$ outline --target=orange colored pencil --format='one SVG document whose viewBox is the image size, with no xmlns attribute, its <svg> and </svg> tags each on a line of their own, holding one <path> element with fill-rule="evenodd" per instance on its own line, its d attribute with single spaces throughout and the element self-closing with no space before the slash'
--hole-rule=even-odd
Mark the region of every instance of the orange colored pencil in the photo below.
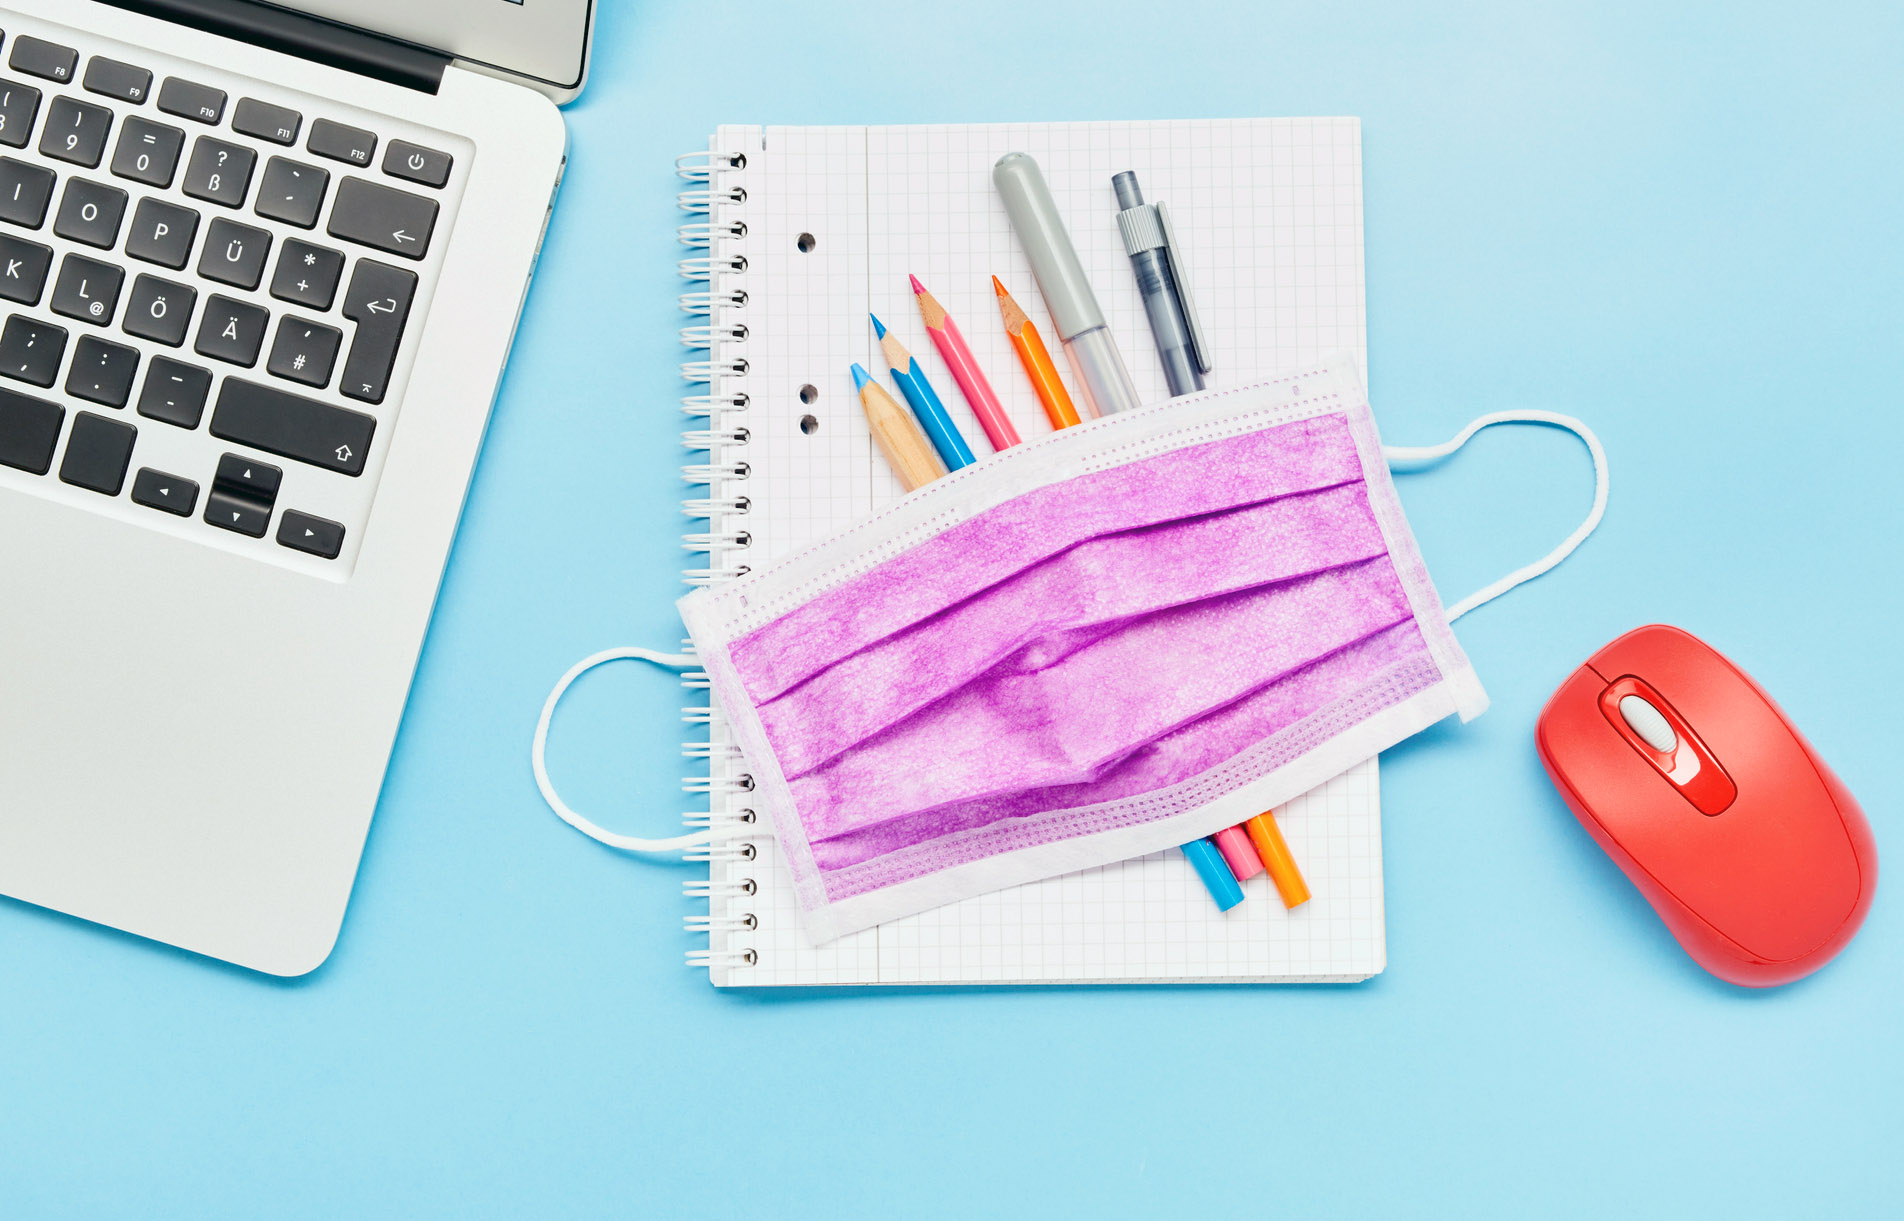
<svg viewBox="0 0 1904 1221">
<path fill-rule="evenodd" d="M 1268 872 L 1286 908 L 1293 908 L 1308 900 L 1312 896 L 1270 810 L 1243 823 L 1251 841 Z"/>
<path fill-rule="evenodd" d="M 994 274 L 992 280 L 1005 329 L 1053 427 L 1059 429 L 1079 424 L 1081 419 L 1054 365 L 1035 325 Z"/>
</svg>

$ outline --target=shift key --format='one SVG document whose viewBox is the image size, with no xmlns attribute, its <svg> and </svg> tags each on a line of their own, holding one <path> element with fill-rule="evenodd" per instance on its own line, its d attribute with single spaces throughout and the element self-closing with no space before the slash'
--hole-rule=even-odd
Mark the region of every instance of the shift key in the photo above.
<svg viewBox="0 0 1904 1221">
<path fill-rule="evenodd" d="M 360 259 L 353 274 L 342 309 L 345 318 L 358 324 L 339 386 L 344 396 L 373 404 L 382 402 L 386 396 L 399 345 L 419 279 L 414 273 L 368 259 Z"/>
<path fill-rule="evenodd" d="M 227 376 L 222 385 L 210 426 L 212 436 L 354 477 L 362 473 L 376 422 L 373 417 L 258 383 Z"/>
</svg>

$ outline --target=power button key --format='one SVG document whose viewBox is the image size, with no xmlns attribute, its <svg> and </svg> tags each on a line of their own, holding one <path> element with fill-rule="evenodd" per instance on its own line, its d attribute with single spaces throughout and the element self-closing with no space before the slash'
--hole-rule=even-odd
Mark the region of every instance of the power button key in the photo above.
<svg viewBox="0 0 1904 1221">
<path fill-rule="evenodd" d="M 441 187 L 448 181 L 453 159 L 450 154 L 401 140 L 394 140 L 389 143 L 382 166 L 383 173 L 434 188 Z"/>
</svg>

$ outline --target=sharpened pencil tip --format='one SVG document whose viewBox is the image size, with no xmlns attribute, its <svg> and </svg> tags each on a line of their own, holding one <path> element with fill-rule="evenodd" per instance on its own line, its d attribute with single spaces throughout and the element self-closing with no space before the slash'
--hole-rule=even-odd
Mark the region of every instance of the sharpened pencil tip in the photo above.
<svg viewBox="0 0 1904 1221">
<path fill-rule="evenodd" d="M 910 284 L 916 295 L 925 294 L 927 291 L 916 275 L 909 275 Z"/>
<path fill-rule="evenodd" d="M 876 331 L 876 338 L 883 339 L 887 333 L 887 329 L 883 323 L 878 319 L 876 315 L 868 314 Z"/>
<path fill-rule="evenodd" d="M 1001 298 L 1008 297 L 1009 293 L 995 274 L 991 277 L 995 292 L 995 296 Z"/>
<path fill-rule="evenodd" d="M 854 379 L 856 392 L 862 390 L 872 379 L 865 369 L 859 363 L 852 363 L 851 372 Z"/>
</svg>

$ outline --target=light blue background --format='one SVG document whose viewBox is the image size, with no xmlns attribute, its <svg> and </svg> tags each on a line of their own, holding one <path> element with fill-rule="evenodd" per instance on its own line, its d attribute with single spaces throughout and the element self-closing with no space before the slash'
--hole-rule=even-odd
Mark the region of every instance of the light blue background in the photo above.
<svg viewBox="0 0 1904 1221">
<path fill-rule="evenodd" d="M 1554 684 L 1612 635 L 1651 619 L 1692 628 L 1756 673 L 1865 802 L 1884 852 L 1898 848 L 1898 504 L 1904 28 L 1895 5 L 1383 3 L 630 4 L 603 0 L 589 93 L 570 112 L 574 155 L 337 953 L 315 976 L 281 984 L 14 904 L 0 904 L 0 1211 L 15 1216 L 673 1215 L 1506 1214 L 1848 1215 L 1898 1208 L 1904 926 L 1888 890 L 1843 958 L 1799 986 L 1748 994 L 1702 975 L 1561 806 L 1532 752 L 1532 720 Z M 1362 987 L 720 994 L 682 966 L 685 867 L 631 860 L 590 845 L 547 815 L 528 777 L 527 739 L 546 687 L 578 655 L 609 644 L 679 639 L 673 158 L 724 121 L 821 123 L 1305 115 L 1363 117 L 1372 392 L 1390 440 L 1427 443 L 1485 409 L 1544 406 L 1590 420 L 1613 455 L 1614 497 L 1604 528 L 1565 568 L 1460 625 L 1495 706 L 1472 726 L 1441 726 L 1383 757 L 1390 969 Z M 1434 573 L 1452 597 L 1545 550 L 1585 509 L 1586 460 L 1564 434 L 1495 435 L 1401 489 Z M 572 802 L 620 825 L 667 834 L 680 810 L 679 690 L 660 674 L 625 665 L 588 679 L 563 711 L 552 763 Z"/>
</svg>

